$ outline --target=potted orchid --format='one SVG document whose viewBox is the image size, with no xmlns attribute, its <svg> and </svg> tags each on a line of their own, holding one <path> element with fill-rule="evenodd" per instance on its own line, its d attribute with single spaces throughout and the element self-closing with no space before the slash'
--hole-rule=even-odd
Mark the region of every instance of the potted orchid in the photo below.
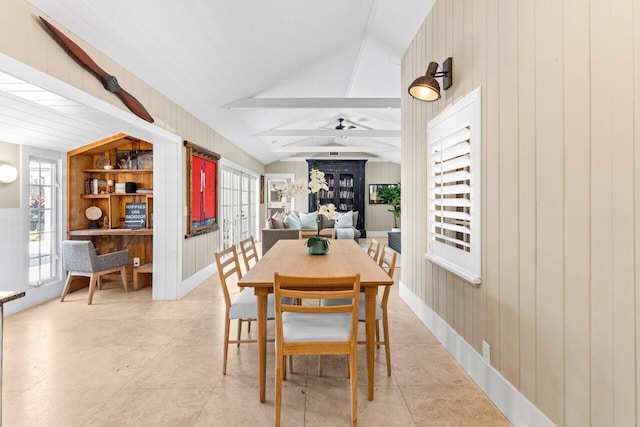
<svg viewBox="0 0 640 427">
<path fill-rule="evenodd" d="M 323 215 L 328 219 L 337 219 L 339 215 L 334 204 L 320 205 L 319 196 L 316 200 L 318 214 L 316 219 L 317 227 L 317 234 L 311 237 L 306 241 L 306 245 L 309 249 L 309 253 L 314 254 L 326 254 L 329 249 L 330 239 L 325 236 L 320 236 L 321 226 L 321 215 Z M 299 196 L 318 193 L 321 190 L 329 191 L 324 172 L 314 168 L 310 170 L 310 179 L 308 183 L 303 179 L 298 180 L 291 184 L 289 191 L 294 194 Z"/>
</svg>

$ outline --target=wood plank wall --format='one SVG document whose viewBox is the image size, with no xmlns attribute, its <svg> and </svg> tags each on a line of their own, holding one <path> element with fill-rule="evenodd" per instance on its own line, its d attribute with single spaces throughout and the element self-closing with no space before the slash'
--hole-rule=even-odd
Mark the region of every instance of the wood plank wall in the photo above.
<svg viewBox="0 0 640 427">
<path fill-rule="evenodd" d="M 0 19 L 0 52 L 78 88 L 121 109 L 128 111 L 117 97 L 103 89 L 101 84 L 67 55 L 46 32 L 37 20 L 37 16 L 43 16 L 66 34 L 83 49 L 102 67 L 117 77 L 119 82 L 147 108 L 155 120 L 154 124 L 180 136 L 183 140 L 188 140 L 220 154 L 224 158 L 258 173 L 264 173 L 264 165 L 248 154 L 242 151 L 211 128 L 174 103 L 111 59 L 67 30 L 61 25 L 24 0 L 2 0 Z M 213 262 L 213 253 L 218 249 L 219 231 L 188 239 L 183 241 L 183 278 L 187 278 Z M 183 176 L 182 189 L 186 188 L 186 178 Z M 186 206 L 186 195 L 181 204 Z"/>
<path fill-rule="evenodd" d="M 639 379 L 640 355 L 640 153 L 640 0 L 438 0 L 405 54 L 402 65 L 402 88 L 407 88 L 413 79 L 424 73 L 429 62 L 453 56 L 454 84 L 436 103 L 424 103 L 411 99 L 403 89 L 402 117 L 403 247 L 402 281 L 481 354 L 483 339 L 491 345 L 491 364 L 556 424 L 563 426 L 638 425 L 640 421 Z M 483 284 L 477 288 L 425 260 L 426 123 L 432 118 L 476 87 L 482 87 L 483 111 L 483 233 Z"/>
</svg>

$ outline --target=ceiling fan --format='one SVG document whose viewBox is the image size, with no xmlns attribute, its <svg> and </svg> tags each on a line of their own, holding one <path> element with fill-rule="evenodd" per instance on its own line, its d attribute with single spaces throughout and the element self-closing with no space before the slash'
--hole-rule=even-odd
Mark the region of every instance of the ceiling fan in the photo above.
<svg viewBox="0 0 640 427">
<path fill-rule="evenodd" d="M 338 125 L 334 128 L 337 130 L 344 130 L 355 129 L 356 127 L 357 126 L 351 125 L 345 125 L 342 123 L 346 120 L 343 118 L 338 118 Z M 349 123 L 352 123 L 348 121 L 346 121 Z"/>
</svg>

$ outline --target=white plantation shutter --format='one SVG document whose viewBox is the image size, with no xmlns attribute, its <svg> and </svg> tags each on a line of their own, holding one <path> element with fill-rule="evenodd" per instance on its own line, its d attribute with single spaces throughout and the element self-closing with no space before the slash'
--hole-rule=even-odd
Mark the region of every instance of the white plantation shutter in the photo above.
<svg viewBox="0 0 640 427">
<path fill-rule="evenodd" d="M 429 177 L 428 187 L 430 191 L 429 198 L 430 209 L 429 210 L 433 226 L 430 230 L 433 239 L 440 242 L 451 244 L 461 250 L 470 251 L 471 232 L 470 227 L 471 218 L 470 214 L 471 202 L 471 150 L 469 125 L 429 144 L 430 164 L 433 172 Z"/>
<path fill-rule="evenodd" d="M 474 284 L 479 284 L 481 280 L 480 209 L 480 169 L 481 163 L 480 126 L 481 110 L 480 89 L 476 90 L 430 121 L 427 127 L 428 206 L 427 225 L 428 234 L 427 259 L 440 265 Z"/>
</svg>

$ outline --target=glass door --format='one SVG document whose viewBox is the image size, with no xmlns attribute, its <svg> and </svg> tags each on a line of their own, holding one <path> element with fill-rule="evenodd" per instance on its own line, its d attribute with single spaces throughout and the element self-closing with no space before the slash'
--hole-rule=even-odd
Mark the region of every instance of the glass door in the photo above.
<svg viewBox="0 0 640 427">
<path fill-rule="evenodd" d="M 250 236 L 250 214 L 251 210 L 250 205 L 250 199 L 249 176 L 239 172 L 240 190 L 238 218 L 238 240 L 236 244 Z"/>
<path fill-rule="evenodd" d="M 232 246 L 237 246 L 240 241 L 252 236 L 256 236 L 257 213 L 257 177 L 248 174 L 233 168 L 226 166 L 222 167 L 221 197 L 222 203 L 221 210 L 222 242 L 221 240 L 222 250 Z"/>
</svg>

